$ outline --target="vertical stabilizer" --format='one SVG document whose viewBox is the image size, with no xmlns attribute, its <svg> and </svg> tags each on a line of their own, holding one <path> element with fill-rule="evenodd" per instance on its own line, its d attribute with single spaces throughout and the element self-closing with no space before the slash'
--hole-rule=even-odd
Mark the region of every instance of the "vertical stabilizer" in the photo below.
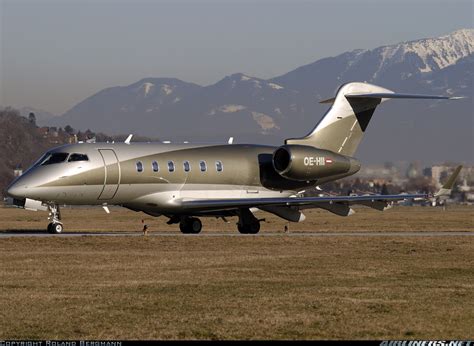
<svg viewBox="0 0 474 346">
<path fill-rule="evenodd" d="M 445 184 L 443 185 L 439 191 L 438 190 L 434 196 L 435 197 L 447 199 L 450 196 L 456 180 L 462 168 L 462 165 L 459 165 L 449 177 Z"/>
<path fill-rule="evenodd" d="M 322 103 L 333 103 L 332 107 L 328 110 L 322 119 L 308 135 L 302 138 L 286 140 L 286 144 L 295 144 L 308 145 L 328 150 L 345 155 L 353 156 L 365 132 L 373 114 L 377 106 L 386 99 L 378 98 L 351 98 L 345 96 L 356 93 L 394 93 L 388 89 L 365 83 L 353 82 L 341 86 L 338 91 L 335 98 L 324 101 Z"/>
<path fill-rule="evenodd" d="M 321 103 L 332 103 L 332 106 L 312 131 L 306 136 L 302 138 L 292 139 L 287 139 L 285 144 L 295 144 L 311 146 L 332 151 L 341 154 L 349 156 L 353 156 L 357 149 L 360 143 L 377 106 L 381 103 L 389 99 L 458 99 L 463 97 L 454 97 L 431 95 L 405 94 L 395 93 L 392 91 L 372 84 L 357 82 L 353 82 L 342 85 L 339 89 L 335 97 L 327 100 L 321 101 Z"/>
</svg>

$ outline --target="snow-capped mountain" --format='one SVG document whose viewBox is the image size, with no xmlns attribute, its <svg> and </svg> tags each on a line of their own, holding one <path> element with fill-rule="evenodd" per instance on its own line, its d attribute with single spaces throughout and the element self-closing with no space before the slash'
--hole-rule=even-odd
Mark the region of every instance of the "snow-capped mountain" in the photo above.
<svg viewBox="0 0 474 346">
<path fill-rule="evenodd" d="M 69 124 L 75 128 L 81 128 L 86 126 L 109 133 L 136 132 L 162 136 L 167 133 L 188 136 L 190 127 L 194 134 L 205 138 L 212 129 L 238 129 L 242 133 L 251 134 L 255 133 L 268 134 L 280 130 L 279 126 L 289 114 L 298 115 L 297 91 L 287 90 L 282 86 L 271 82 L 237 73 L 226 77 L 215 84 L 205 87 L 175 79 L 155 78 L 147 78 L 127 86 L 107 88 L 79 103 L 57 120 L 59 125 Z M 229 130 L 219 132 L 227 134 Z"/>
<path fill-rule="evenodd" d="M 181 101 L 196 93 L 202 87 L 173 78 L 146 78 L 130 85 L 107 88 L 89 97 L 75 106 L 55 121 L 59 126 L 69 124 L 75 128 L 93 128 L 97 131 L 101 131 L 113 134 L 130 132 L 143 133 L 153 133 L 154 137 L 158 131 L 155 121 L 160 114 L 172 114 Z M 151 121 L 153 125 L 152 129 L 146 127 Z"/>
<path fill-rule="evenodd" d="M 415 54 L 420 60 L 419 72 L 424 73 L 442 69 L 454 64 L 459 60 L 473 53 L 474 53 L 474 30 L 470 29 L 464 29 L 456 31 L 449 35 L 442 36 L 438 38 L 433 38 L 407 42 L 392 46 L 386 46 L 378 49 L 382 58 L 382 60 L 377 72 L 392 64 L 403 62 L 406 58 L 408 54 Z"/>
<path fill-rule="evenodd" d="M 63 126 L 67 124 L 79 129 L 91 128 L 109 133 L 134 133 L 167 139 L 196 140 L 222 140 L 231 135 L 242 141 L 278 144 L 285 138 L 304 135 L 311 129 L 325 112 L 327 105 L 317 104 L 319 100 L 333 96 L 338 86 L 348 81 L 364 81 L 376 84 L 401 92 L 445 94 L 471 97 L 461 101 L 393 101 L 381 107 L 372 120 L 367 137 L 361 147 L 359 157 L 371 161 L 413 159 L 417 157 L 417 152 L 427 153 L 422 159 L 426 161 L 448 157 L 453 160 L 474 160 L 471 149 L 471 157 L 460 157 L 460 152 L 453 150 L 454 146 L 473 148 L 473 121 L 474 29 L 463 29 L 441 37 L 416 40 L 367 50 L 357 50 L 322 59 L 296 69 L 281 76 L 266 80 L 238 73 L 226 77 L 212 85 L 202 86 L 170 78 L 147 78 L 127 86 L 107 88 L 81 102 L 57 119 L 54 124 Z M 450 146 L 447 141 L 457 139 Z"/>
<path fill-rule="evenodd" d="M 414 80 L 429 78 L 429 74 L 457 64 L 461 60 L 474 54 L 474 29 L 463 29 L 444 36 L 400 43 L 393 45 L 380 47 L 370 50 L 356 50 L 333 57 L 326 58 L 298 68 L 271 80 L 294 89 L 317 94 L 334 90 L 343 81 L 359 80 L 371 83 L 382 83 L 387 87 L 399 88 L 401 85 L 412 84 Z"/>
</svg>

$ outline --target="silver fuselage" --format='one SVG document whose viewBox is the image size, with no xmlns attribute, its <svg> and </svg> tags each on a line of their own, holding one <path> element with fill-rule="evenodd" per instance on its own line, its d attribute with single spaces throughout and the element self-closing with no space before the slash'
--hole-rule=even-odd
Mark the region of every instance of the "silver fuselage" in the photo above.
<svg viewBox="0 0 474 346">
<path fill-rule="evenodd" d="M 164 214 L 187 214 L 180 202 L 187 200 L 199 199 L 287 197 L 311 186 L 338 179 L 355 173 L 359 169 L 315 181 L 293 181 L 282 177 L 275 170 L 272 163 L 272 156 L 276 147 L 256 145 L 204 145 L 149 143 L 83 143 L 63 146 L 53 149 L 48 153 L 75 153 L 87 155 L 88 159 L 84 161 L 63 162 L 43 165 L 39 161 L 9 186 L 8 193 L 17 198 L 27 198 L 47 203 L 77 205 L 119 205 L 157 215 Z M 171 161 L 175 170 L 168 169 Z M 142 167 L 140 172 L 138 165 Z"/>
</svg>

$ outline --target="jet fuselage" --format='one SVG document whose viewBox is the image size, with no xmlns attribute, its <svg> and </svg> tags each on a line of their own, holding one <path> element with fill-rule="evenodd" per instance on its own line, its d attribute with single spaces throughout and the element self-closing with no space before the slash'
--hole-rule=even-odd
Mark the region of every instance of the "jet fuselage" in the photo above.
<svg viewBox="0 0 474 346">
<path fill-rule="evenodd" d="M 297 181 L 284 178 L 275 169 L 273 163 L 273 154 L 278 147 L 240 144 L 230 145 L 204 145 L 148 143 L 96 143 L 83 143 L 59 147 L 50 151 L 10 186 L 8 193 L 18 198 L 28 198 L 56 204 L 89 205 L 123 205 L 136 210 L 142 210 L 157 214 L 186 214 L 179 202 L 184 199 L 287 197 L 314 185 L 334 180 L 356 173 L 360 167 L 355 160 L 352 168 L 348 172 L 317 180 Z M 48 155 L 56 155 L 55 160 L 45 161 Z M 75 160 L 70 159 L 75 155 Z"/>
</svg>

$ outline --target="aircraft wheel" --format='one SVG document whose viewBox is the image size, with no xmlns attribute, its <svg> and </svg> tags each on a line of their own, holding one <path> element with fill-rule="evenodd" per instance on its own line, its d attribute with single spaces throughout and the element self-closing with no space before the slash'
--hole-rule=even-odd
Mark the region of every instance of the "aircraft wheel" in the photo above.
<svg viewBox="0 0 474 346">
<path fill-rule="evenodd" d="M 189 226 L 188 228 L 188 223 L 185 221 L 181 221 L 179 224 L 180 231 L 184 234 L 190 233 L 189 232 L 188 230 Z"/>
<path fill-rule="evenodd" d="M 196 218 L 192 218 L 189 220 L 189 224 L 191 232 L 191 233 L 196 234 L 200 233 L 202 228 L 202 224 L 200 220 L 201 219 Z"/>
<path fill-rule="evenodd" d="M 256 221 L 248 224 L 242 225 L 239 222 L 238 227 L 238 231 L 242 234 L 256 234 L 259 232 L 260 228 L 260 222 Z"/>
<path fill-rule="evenodd" d="M 47 231 L 48 229 L 48 233 L 54 234 L 58 234 L 62 233 L 63 229 L 63 225 L 59 223 L 50 223 L 48 226 Z"/>
<path fill-rule="evenodd" d="M 180 229 L 183 234 L 197 234 L 201 232 L 202 226 L 200 219 L 196 218 L 187 218 L 180 222 Z"/>
</svg>

